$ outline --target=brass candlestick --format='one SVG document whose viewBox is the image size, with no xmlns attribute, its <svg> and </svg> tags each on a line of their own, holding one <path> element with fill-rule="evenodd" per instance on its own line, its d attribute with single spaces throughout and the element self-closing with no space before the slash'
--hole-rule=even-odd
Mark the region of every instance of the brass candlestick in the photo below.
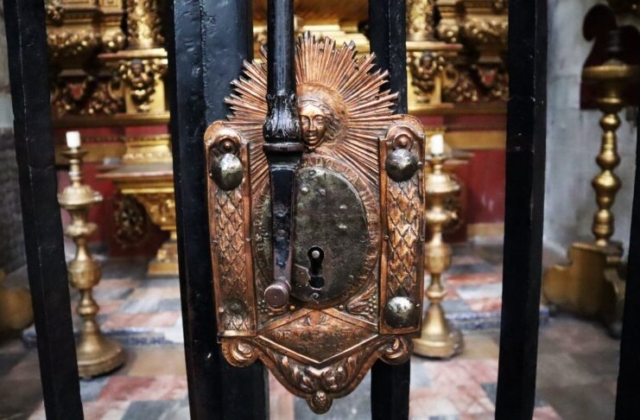
<svg viewBox="0 0 640 420">
<path fill-rule="evenodd" d="M 640 78 L 640 67 L 623 63 L 618 57 L 620 53 L 620 34 L 618 30 L 610 32 L 609 49 L 609 59 L 601 65 L 586 67 L 583 71 L 583 78 L 598 85 L 597 105 L 604 115 L 599 122 L 603 132 L 600 152 L 596 159 L 601 171 L 592 181 L 598 207 L 593 219 L 592 230 L 595 237 L 595 242 L 574 242 L 569 251 L 570 265 L 556 265 L 546 272 L 543 281 L 543 296 L 545 301 L 553 307 L 570 311 L 585 316 L 596 317 L 602 320 L 614 336 L 619 336 L 625 287 L 621 274 L 624 270 L 622 257 L 623 253 L 622 243 L 611 240 L 614 230 L 614 213 L 610 210 L 623 183 L 613 171 L 621 161 L 617 149 L 616 131 L 620 125 L 618 114 L 624 107 L 623 91 Z"/>
<path fill-rule="evenodd" d="M 96 229 L 96 224 L 88 222 L 88 214 L 92 205 L 102 201 L 102 196 L 89 186 L 82 183 L 82 159 L 88 152 L 77 148 L 71 148 L 62 153 L 70 161 L 70 171 L 71 185 L 67 187 L 58 196 L 60 205 L 68 211 L 71 217 L 71 222 L 65 231 L 66 235 L 73 239 L 77 247 L 75 258 L 69 263 L 68 269 L 70 284 L 80 292 L 80 301 L 77 308 L 77 312 L 83 320 L 82 326 L 78 334 L 76 347 L 79 371 L 80 376 L 86 378 L 103 374 L 111 371 L 122 365 L 125 360 L 125 354 L 120 344 L 104 336 L 95 318 L 99 311 L 99 307 L 92 296 L 92 290 L 99 282 L 101 278 L 101 265 L 92 258 L 87 246 L 88 239 Z"/>
<path fill-rule="evenodd" d="M 431 232 L 431 240 L 426 244 L 425 253 L 425 267 L 430 274 L 431 280 L 426 292 L 429 303 L 420 338 L 414 340 L 414 353 L 421 356 L 433 358 L 446 359 L 457 355 L 463 350 L 463 338 L 461 332 L 453 327 L 447 320 L 441 303 L 446 295 L 442 282 L 442 274 L 451 266 L 451 247 L 443 241 L 443 228 L 458 217 L 456 213 L 446 208 L 445 203 L 446 199 L 459 192 L 460 186 L 450 175 L 443 172 L 443 167 L 447 157 L 443 154 L 427 156 L 426 161 L 430 169 L 425 175 L 425 186 L 427 207 L 425 217 L 426 223 Z"/>
</svg>

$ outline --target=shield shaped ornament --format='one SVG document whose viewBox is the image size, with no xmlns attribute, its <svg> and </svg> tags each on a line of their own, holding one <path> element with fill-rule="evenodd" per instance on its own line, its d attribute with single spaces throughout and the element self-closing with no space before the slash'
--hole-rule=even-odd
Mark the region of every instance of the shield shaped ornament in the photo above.
<svg viewBox="0 0 640 420">
<path fill-rule="evenodd" d="M 264 49 L 260 60 L 245 64 L 243 76 L 233 82 L 233 92 L 226 102 L 232 111 L 227 120 L 211 123 L 204 136 L 208 173 L 209 218 L 218 334 L 226 360 L 236 367 L 248 366 L 259 358 L 288 390 L 305 399 L 316 414 L 328 411 L 334 398 L 343 397 L 354 389 L 377 359 L 393 364 L 407 361 L 411 352 L 411 338 L 420 333 L 423 297 L 424 191 L 422 170 L 424 153 L 423 129 L 417 118 L 393 114 L 397 95 L 384 89 L 388 73 L 376 70 L 374 55 L 358 57 L 354 45 L 337 46 L 330 38 L 317 39 L 307 34 L 299 38 L 295 46 L 296 102 L 305 149 L 294 180 L 291 290 L 287 303 L 275 308 L 265 300 L 265 291 L 272 281 L 274 236 L 271 221 L 273 213 L 268 162 L 265 156 L 263 127 L 267 113 L 267 57 Z"/>
</svg>

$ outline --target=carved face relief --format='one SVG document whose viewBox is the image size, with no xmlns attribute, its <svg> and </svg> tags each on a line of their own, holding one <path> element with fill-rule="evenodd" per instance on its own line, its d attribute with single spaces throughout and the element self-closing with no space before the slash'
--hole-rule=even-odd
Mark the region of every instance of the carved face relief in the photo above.
<svg viewBox="0 0 640 420">
<path fill-rule="evenodd" d="M 325 113 L 321 108 L 313 104 L 308 103 L 301 106 L 299 113 L 302 127 L 303 139 L 307 147 L 312 150 L 319 146 L 323 142 L 329 123 L 330 116 Z"/>
</svg>

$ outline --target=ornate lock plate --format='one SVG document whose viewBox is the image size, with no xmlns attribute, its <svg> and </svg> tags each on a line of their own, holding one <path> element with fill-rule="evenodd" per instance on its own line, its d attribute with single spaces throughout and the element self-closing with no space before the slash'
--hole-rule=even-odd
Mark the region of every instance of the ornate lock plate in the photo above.
<svg viewBox="0 0 640 420">
<path fill-rule="evenodd" d="M 210 234 L 218 334 L 226 360 L 234 366 L 248 366 L 259 358 L 289 391 L 306 399 L 314 412 L 323 413 L 330 408 L 333 398 L 345 396 L 354 389 L 377 359 L 393 364 L 407 361 L 411 351 L 411 338 L 420 332 L 423 291 L 423 177 L 422 173 L 423 139 L 422 125 L 414 117 L 392 114 L 397 95 L 381 90 L 388 74 L 374 70 L 374 56 L 357 58 L 353 44 L 338 49 L 330 39 L 317 40 L 307 35 L 299 39 L 296 48 L 297 105 L 306 149 L 296 173 L 291 291 L 289 303 L 278 310 L 266 304 L 264 294 L 271 281 L 273 270 L 269 168 L 263 150 L 263 126 L 267 112 L 267 70 L 264 50 L 261 62 L 245 63 L 244 76 L 233 83 L 234 93 L 226 100 L 233 112 L 227 120 L 212 123 L 205 133 L 205 149 L 209 172 L 208 183 Z"/>
</svg>

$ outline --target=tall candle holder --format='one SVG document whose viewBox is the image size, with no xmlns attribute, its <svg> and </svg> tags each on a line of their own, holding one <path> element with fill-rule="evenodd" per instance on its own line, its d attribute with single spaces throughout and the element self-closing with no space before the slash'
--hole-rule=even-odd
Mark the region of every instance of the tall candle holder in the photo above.
<svg viewBox="0 0 640 420">
<path fill-rule="evenodd" d="M 426 295 L 429 302 L 420 338 L 414 340 L 414 353 L 421 356 L 432 358 L 447 359 L 457 355 L 463 350 L 463 338 L 461 332 L 451 325 L 445 317 L 445 312 L 441 304 L 446 295 L 442 282 L 442 275 L 451 266 L 451 247 L 443 241 L 443 230 L 446 225 L 457 218 L 457 214 L 446 207 L 445 203 L 448 198 L 458 193 L 461 187 L 451 176 L 443 171 L 443 166 L 447 159 L 438 143 L 437 145 L 432 144 L 432 152 L 436 153 L 427 156 L 426 160 L 429 169 L 425 176 L 425 189 L 427 206 L 425 216 L 427 227 L 431 234 L 431 238 L 425 246 L 425 266 L 430 275 L 431 281 L 426 291 Z"/>
<path fill-rule="evenodd" d="M 82 319 L 82 326 L 78 334 L 76 348 L 78 363 L 79 375 L 84 378 L 96 376 L 112 371 L 124 364 L 125 354 L 121 345 L 117 342 L 107 338 L 103 334 L 96 320 L 100 308 L 93 297 L 93 288 L 99 283 L 102 274 L 100 264 L 93 259 L 87 246 L 88 238 L 96 231 L 96 224 L 88 222 L 89 210 L 93 204 L 102 201 L 102 196 L 96 191 L 82 182 L 82 159 L 88 152 L 80 149 L 79 142 L 71 144 L 76 146 L 62 152 L 65 157 L 69 160 L 71 185 L 67 187 L 58 196 L 59 203 L 71 215 L 71 221 L 64 233 L 73 240 L 77 247 L 75 256 L 68 266 L 69 279 L 72 286 L 80 291 L 80 300 L 76 310 Z"/>
<path fill-rule="evenodd" d="M 543 280 L 543 297 L 545 302 L 555 309 L 562 309 L 582 316 L 599 318 L 607 327 L 611 335 L 618 337 L 621 331 L 621 323 L 625 292 L 623 248 L 621 243 L 611 239 L 614 233 L 614 215 L 611 209 L 623 181 L 613 172 L 621 161 L 618 153 L 616 132 L 621 123 L 618 114 L 625 106 L 624 91 L 633 87 L 640 79 L 640 66 L 625 64 L 619 57 L 622 51 L 620 30 L 614 30 L 609 33 L 608 60 L 602 64 L 583 68 L 583 79 L 596 85 L 598 89 L 596 103 L 603 115 L 600 121 L 602 132 L 600 151 L 596 158 L 600 171 L 591 181 L 598 208 L 593 218 L 592 229 L 594 241 L 584 241 L 574 242 L 568 252 L 570 261 L 568 265 L 560 264 L 550 268 L 545 274 Z"/>
</svg>

